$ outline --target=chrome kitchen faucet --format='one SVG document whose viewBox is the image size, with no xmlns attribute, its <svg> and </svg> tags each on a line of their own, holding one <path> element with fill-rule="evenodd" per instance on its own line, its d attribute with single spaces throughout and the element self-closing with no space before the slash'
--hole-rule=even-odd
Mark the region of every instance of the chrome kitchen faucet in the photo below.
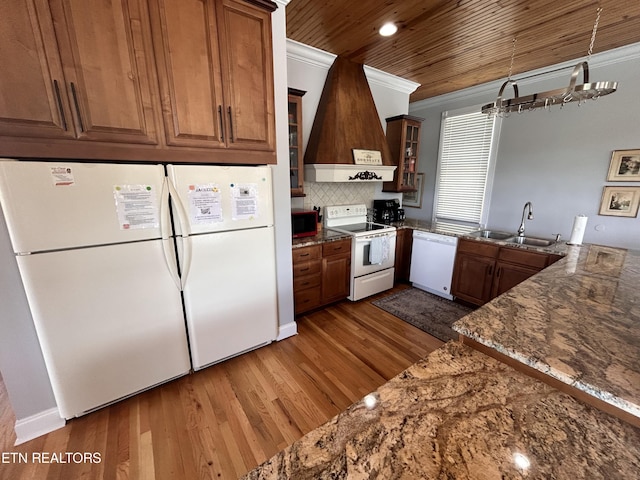
<svg viewBox="0 0 640 480">
<path fill-rule="evenodd" d="M 522 218 L 521 223 L 517 231 L 519 237 L 524 237 L 525 229 L 525 212 L 527 211 L 527 207 L 529 212 L 527 218 L 528 219 L 530 220 L 534 218 L 533 213 L 532 207 L 532 203 L 530 202 L 526 202 L 523 209 Z"/>
</svg>

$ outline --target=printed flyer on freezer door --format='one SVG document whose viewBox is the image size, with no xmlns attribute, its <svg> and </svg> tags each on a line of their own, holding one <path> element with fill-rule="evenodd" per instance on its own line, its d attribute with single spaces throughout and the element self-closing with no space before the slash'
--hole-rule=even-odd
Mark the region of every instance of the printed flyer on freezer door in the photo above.
<svg viewBox="0 0 640 480">
<path fill-rule="evenodd" d="M 201 185 L 189 185 L 189 200 L 190 218 L 192 224 L 201 224 L 216 223 L 224 221 L 223 220 L 220 186 L 214 184 L 205 184 Z"/>
<path fill-rule="evenodd" d="M 151 185 L 116 185 L 114 188 L 114 195 L 118 219 L 121 229 L 125 230 L 132 229 L 159 228 L 159 215 L 158 204 L 155 191 Z"/>
<path fill-rule="evenodd" d="M 233 220 L 237 220 L 254 219 L 258 217 L 258 189 L 256 184 L 243 184 L 241 185 L 232 185 L 232 216 Z"/>
</svg>

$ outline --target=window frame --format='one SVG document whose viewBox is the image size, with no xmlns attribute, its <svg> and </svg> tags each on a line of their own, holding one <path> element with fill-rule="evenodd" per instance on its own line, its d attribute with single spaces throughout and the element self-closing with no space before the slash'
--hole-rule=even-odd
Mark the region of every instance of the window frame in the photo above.
<svg viewBox="0 0 640 480">
<path fill-rule="evenodd" d="M 471 222 L 460 219 L 454 219 L 437 216 L 441 177 L 441 169 L 443 150 L 443 143 L 446 119 L 458 116 L 474 113 L 485 115 L 481 113 L 481 105 L 450 110 L 443 111 L 441 115 L 441 124 L 438 149 L 438 155 L 433 203 L 432 220 L 433 223 L 447 223 L 455 225 L 483 228 L 487 225 L 494 179 L 497 155 L 502 124 L 502 118 L 495 115 L 494 120 L 490 146 L 487 161 L 487 171 L 485 181 L 485 186 L 480 217 L 479 222 Z"/>
</svg>

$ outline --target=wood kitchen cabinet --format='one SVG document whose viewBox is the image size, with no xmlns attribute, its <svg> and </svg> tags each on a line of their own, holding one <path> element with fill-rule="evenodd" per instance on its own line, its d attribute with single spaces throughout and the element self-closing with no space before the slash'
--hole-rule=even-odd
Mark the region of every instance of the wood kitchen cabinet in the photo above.
<svg viewBox="0 0 640 480">
<path fill-rule="evenodd" d="M 392 154 L 393 161 L 397 167 L 394 173 L 394 178 L 392 182 L 383 182 L 383 191 L 398 192 L 409 192 L 416 191 L 417 186 L 416 182 L 418 154 L 419 149 L 421 125 L 424 119 L 408 115 L 401 115 L 385 119 L 387 123 L 386 133 L 387 141 Z"/>
<path fill-rule="evenodd" d="M 396 234 L 396 246 L 395 259 L 394 282 L 408 282 L 410 277 L 411 257 L 413 241 L 413 230 L 408 228 L 398 228 Z"/>
<path fill-rule="evenodd" d="M 297 248 L 293 249 L 293 263 L 294 295 L 295 315 L 321 306 L 322 296 L 322 245 L 313 245 L 313 246 Z"/>
<path fill-rule="evenodd" d="M 304 170 L 302 140 L 303 133 L 302 126 L 302 97 L 306 92 L 296 89 L 288 88 L 288 116 L 289 138 L 290 186 L 292 197 L 297 197 L 304 196 Z"/>
<path fill-rule="evenodd" d="M 236 0 L 150 0 L 150 8 L 166 140 L 168 145 L 212 148 L 245 149 L 274 151 L 275 145 L 274 99 L 270 12 Z"/>
<path fill-rule="evenodd" d="M 452 294 L 460 299 L 476 305 L 481 305 L 501 294 L 530 277 L 552 263 L 558 260 L 560 256 L 489 243 L 465 239 L 459 239 L 452 282 Z"/>
<path fill-rule="evenodd" d="M 515 248 L 501 247 L 499 251 L 496 266 L 495 276 L 492 287 L 492 298 L 501 294 L 535 274 L 550 264 L 550 258 L 547 254 Z"/>
<path fill-rule="evenodd" d="M 0 81 L 0 156 L 62 158 L 257 164 L 275 163 L 275 129 L 271 15 L 277 6 L 269 0 L 130 0 L 126 2 L 66 0 L 27 0 L 23 2 L 3 2 L 0 8 L 0 61 L 4 69 Z"/>
<path fill-rule="evenodd" d="M 494 298 L 510 289 L 533 275 L 541 270 L 535 268 L 498 261 L 496 264 L 496 274 L 492 285 L 491 298 Z"/>
<path fill-rule="evenodd" d="M 350 290 L 351 240 L 348 239 L 331 242 L 323 243 L 322 276 L 322 303 L 325 304 L 341 300 L 349 296 Z"/>
<path fill-rule="evenodd" d="M 493 244 L 459 239 L 455 261 L 451 290 L 453 295 L 458 298 L 476 305 L 482 305 L 491 299 L 492 283 L 497 255 L 500 247 Z"/>
<path fill-rule="evenodd" d="M 350 294 L 350 287 L 351 239 L 345 239 L 306 247 L 294 248 L 292 253 L 293 257 L 294 294 L 295 314 L 299 314 L 345 298 Z"/>
<path fill-rule="evenodd" d="M 2 2 L 0 14 L 0 28 L 4 33 L 0 48 L 0 61 L 3 71 L 0 81 L 0 135 L 9 137 L 1 140 L 3 154 L 21 153 L 20 148 L 12 148 L 12 141 L 19 143 L 27 138 L 62 139 L 130 143 L 157 144 L 157 134 L 150 89 L 150 64 L 145 52 L 149 50 L 149 31 L 145 3 L 141 0 L 125 2 L 66 0 L 28 0 L 24 2 Z M 55 157 L 55 143 L 46 145 Z"/>
</svg>

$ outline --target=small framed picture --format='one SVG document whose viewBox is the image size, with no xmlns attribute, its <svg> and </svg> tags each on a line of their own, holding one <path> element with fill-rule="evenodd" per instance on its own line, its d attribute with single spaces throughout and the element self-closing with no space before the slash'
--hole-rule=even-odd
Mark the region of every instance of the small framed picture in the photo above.
<svg viewBox="0 0 640 480">
<path fill-rule="evenodd" d="M 421 208 L 422 204 L 422 194 L 424 173 L 416 173 L 416 190 L 411 192 L 403 192 L 402 207 L 406 207 Z"/>
<path fill-rule="evenodd" d="M 628 187 L 604 186 L 599 214 L 604 215 L 624 217 L 636 217 L 638 213 L 638 209 L 640 204 L 640 187 Z"/>
<path fill-rule="evenodd" d="M 354 164 L 359 165 L 383 165 L 381 153 L 382 152 L 373 150 L 352 149 Z"/>
<path fill-rule="evenodd" d="M 640 182 L 640 150 L 620 150 L 616 151 L 613 151 L 607 178 L 608 181 Z"/>
</svg>

